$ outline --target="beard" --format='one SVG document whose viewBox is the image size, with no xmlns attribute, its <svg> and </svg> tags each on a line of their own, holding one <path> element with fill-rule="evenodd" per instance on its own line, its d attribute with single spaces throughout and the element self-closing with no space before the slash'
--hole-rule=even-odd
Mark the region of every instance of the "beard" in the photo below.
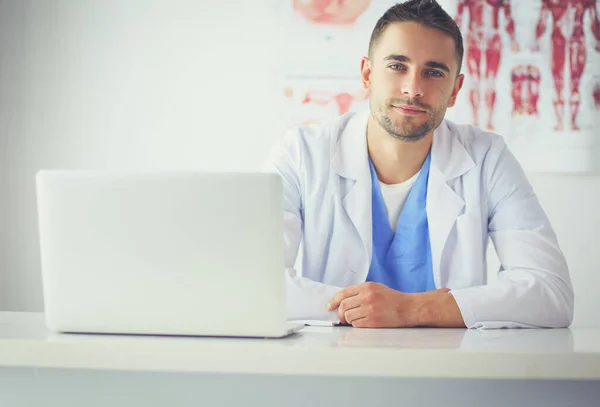
<svg viewBox="0 0 600 407">
<path fill-rule="evenodd" d="M 417 100 L 403 99 L 387 99 L 384 104 L 378 106 L 375 113 L 373 115 L 380 125 L 388 134 L 396 139 L 407 142 L 416 142 L 422 139 L 428 134 L 438 127 L 444 117 L 445 109 L 444 105 L 437 109 L 433 109 L 429 106 Z M 396 123 L 390 116 L 389 112 L 394 110 L 393 106 L 400 106 L 403 105 L 411 105 L 425 111 L 417 117 L 406 116 L 402 123 Z M 424 116 L 425 120 L 421 121 Z"/>
</svg>

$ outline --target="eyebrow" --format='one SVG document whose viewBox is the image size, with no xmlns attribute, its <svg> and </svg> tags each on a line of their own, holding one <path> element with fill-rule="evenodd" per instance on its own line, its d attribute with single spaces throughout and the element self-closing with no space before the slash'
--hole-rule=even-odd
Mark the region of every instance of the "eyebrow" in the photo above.
<svg viewBox="0 0 600 407">
<path fill-rule="evenodd" d="M 426 67 L 440 69 L 450 74 L 450 68 L 445 64 L 440 62 L 434 61 L 427 61 L 425 64 Z M 384 61 L 388 61 L 390 60 L 400 62 L 404 62 L 409 63 L 411 62 L 410 58 L 404 55 L 390 54 L 384 58 Z"/>
</svg>

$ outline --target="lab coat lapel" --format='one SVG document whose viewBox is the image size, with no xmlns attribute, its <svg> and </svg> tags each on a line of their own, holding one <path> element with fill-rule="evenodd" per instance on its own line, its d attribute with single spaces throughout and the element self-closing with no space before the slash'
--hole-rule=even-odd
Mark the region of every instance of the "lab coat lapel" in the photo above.
<svg viewBox="0 0 600 407">
<path fill-rule="evenodd" d="M 357 281 L 364 281 L 369 267 L 372 252 L 371 179 L 369 168 L 366 133 L 369 114 L 368 110 L 351 117 L 342 131 L 332 158 L 331 167 L 340 177 L 340 196 L 342 205 L 353 224 L 362 242 L 362 252 L 349 250 L 348 254 L 349 267 L 356 268 L 352 272 L 357 273 Z"/>
<path fill-rule="evenodd" d="M 450 232 L 457 218 L 463 209 L 465 204 L 464 200 L 451 187 L 448 182 L 464 174 L 476 165 L 459 139 L 456 128 L 443 121 L 434 132 L 432 148 L 431 166 L 428 184 L 426 208 L 429 224 L 433 271 L 436 287 L 441 287 L 441 263 L 443 251 Z"/>
<path fill-rule="evenodd" d="M 372 251 L 372 238 L 371 177 L 369 169 L 366 134 L 369 110 L 351 117 L 343 129 L 333 153 L 331 167 L 340 177 L 340 198 L 343 207 L 359 235 L 363 248 L 361 252 L 349 250 L 347 254 L 349 267 L 353 267 L 358 281 L 364 281 L 368 272 Z M 437 287 L 441 286 L 440 270 L 443 250 L 453 225 L 463 209 L 465 204 L 461 196 L 454 191 L 448 182 L 466 173 L 476 165 L 459 139 L 458 130 L 444 120 L 434 132 L 426 207 L 428 218 L 434 278 Z"/>
</svg>

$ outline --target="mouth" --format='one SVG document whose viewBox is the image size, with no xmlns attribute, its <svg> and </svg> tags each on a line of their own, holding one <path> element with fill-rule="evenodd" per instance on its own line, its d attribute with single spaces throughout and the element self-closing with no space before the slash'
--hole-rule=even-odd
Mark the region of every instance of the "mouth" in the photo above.
<svg viewBox="0 0 600 407">
<path fill-rule="evenodd" d="M 401 106 L 393 106 L 394 109 L 406 115 L 418 115 L 424 113 L 426 111 L 415 106 L 407 105 L 403 105 Z"/>
</svg>

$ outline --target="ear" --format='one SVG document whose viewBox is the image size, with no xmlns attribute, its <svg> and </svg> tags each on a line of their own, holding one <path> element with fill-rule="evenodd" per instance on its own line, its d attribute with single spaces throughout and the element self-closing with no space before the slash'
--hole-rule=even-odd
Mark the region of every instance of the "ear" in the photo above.
<svg viewBox="0 0 600 407">
<path fill-rule="evenodd" d="M 371 67 L 371 63 L 369 58 L 364 56 L 361 60 L 361 76 L 363 88 L 367 93 L 368 95 L 370 92 L 370 85 Z"/>
<path fill-rule="evenodd" d="M 458 75 L 454 82 L 454 86 L 452 92 L 451 97 L 448 104 L 448 107 L 453 107 L 455 104 L 457 95 L 462 87 L 464 80 L 464 74 L 459 74 L 461 75 Z"/>
</svg>

